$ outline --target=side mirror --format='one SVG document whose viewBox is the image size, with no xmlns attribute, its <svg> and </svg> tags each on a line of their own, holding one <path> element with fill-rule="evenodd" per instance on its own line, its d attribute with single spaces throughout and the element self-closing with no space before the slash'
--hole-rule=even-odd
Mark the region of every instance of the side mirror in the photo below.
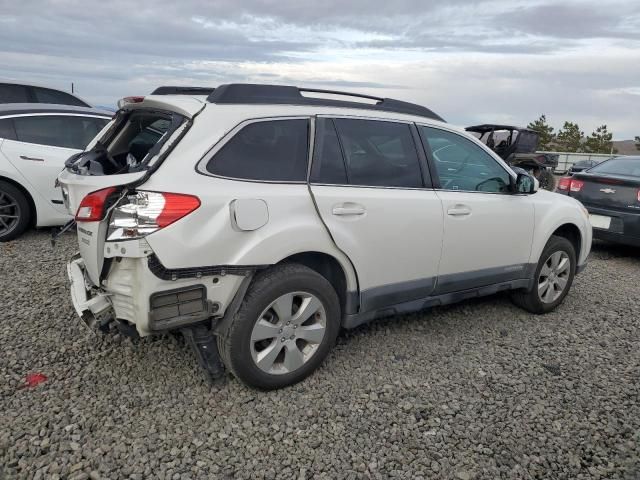
<svg viewBox="0 0 640 480">
<path fill-rule="evenodd" d="M 531 175 L 527 173 L 518 173 L 517 176 L 514 187 L 514 193 L 532 194 L 538 191 L 539 183 L 537 179 Z"/>
</svg>

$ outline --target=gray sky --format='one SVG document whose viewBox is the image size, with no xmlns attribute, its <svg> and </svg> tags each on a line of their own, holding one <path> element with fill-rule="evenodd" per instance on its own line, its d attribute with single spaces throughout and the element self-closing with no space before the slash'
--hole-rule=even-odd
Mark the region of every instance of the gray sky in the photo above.
<svg viewBox="0 0 640 480">
<path fill-rule="evenodd" d="M 605 122 L 618 140 L 640 135 L 640 1 L 462 0 L 435 1 L 385 0 L 188 0 L 122 1 L 60 0 L 54 1 L 0 0 L 0 78 L 34 82 L 67 89 L 75 81 L 77 93 L 94 104 L 111 105 L 124 95 L 146 94 L 161 84 L 211 86 L 231 82 L 262 82 L 343 89 L 423 103 L 452 123 L 463 125 L 488 122 L 528 123 L 543 113 L 557 129 L 566 120 L 578 122 L 586 134 Z"/>
</svg>

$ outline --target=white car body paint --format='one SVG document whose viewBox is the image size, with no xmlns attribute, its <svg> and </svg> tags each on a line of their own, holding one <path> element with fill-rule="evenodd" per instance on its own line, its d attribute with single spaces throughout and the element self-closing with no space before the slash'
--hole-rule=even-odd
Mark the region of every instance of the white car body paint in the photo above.
<svg viewBox="0 0 640 480">
<path fill-rule="evenodd" d="M 137 189 L 195 195 L 200 199 L 200 207 L 180 220 L 145 237 L 149 248 L 167 270 L 213 266 L 269 266 L 298 253 L 317 252 L 332 256 L 344 270 L 348 292 L 360 297 L 364 292 L 399 284 L 432 279 L 436 284 L 438 277 L 491 269 L 507 272 L 522 265 L 537 263 L 543 249 L 553 232 L 562 225 L 570 224 L 579 229 L 582 241 L 578 265 L 584 265 L 591 245 L 591 227 L 578 202 L 571 198 L 543 191 L 529 195 L 497 194 L 429 189 L 379 188 L 243 180 L 224 178 L 204 173 L 203 164 L 238 131 L 239 125 L 259 119 L 280 118 L 311 118 L 321 115 L 415 123 L 451 131 L 474 142 L 515 178 L 515 173 L 492 151 L 462 129 L 434 120 L 398 113 L 336 107 L 280 105 L 222 105 L 206 103 L 202 99 L 168 95 L 146 97 L 144 101 L 131 107 L 165 109 L 195 118 L 192 126 L 158 169 Z M 78 233 L 84 267 L 91 282 L 111 295 L 116 315 L 133 323 L 141 335 L 152 333 L 148 325 L 149 295 L 179 286 L 207 282 L 208 299 L 221 305 L 222 314 L 235 296 L 242 277 L 235 275 L 220 276 L 217 289 L 210 288 L 211 278 L 161 280 L 149 271 L 144 251 L 136 258 L 126 257 L 101 279 L 100 274 L 107 249 L 113 248 L 112 242 L 105 242 L 107 221 L 80 223 L 89 234 Z M 123 185 L 141 178 L 145 173 L 105 176 L 84 176 L 65 171 L 58 178 L 69 193 L 69 205 L 72 213 L 86 194 L 105 187 Z M 232 203 L 245 200 L 263 200 L 268 212 L 268 222 L 256 229 L 241 229 L 234 225 Z M 424 284 L 426 295 L 434 285 Z"/>
</svg>

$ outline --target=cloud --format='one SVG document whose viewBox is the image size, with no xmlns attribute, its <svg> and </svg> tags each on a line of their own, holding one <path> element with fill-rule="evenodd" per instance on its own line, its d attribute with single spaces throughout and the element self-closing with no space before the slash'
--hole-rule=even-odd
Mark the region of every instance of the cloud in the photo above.
<svg viewBox="0 0 640 480">
<path fill-rule="evenodd" d="M 82 96 L 97 104 L 113 104 L 121 96 L 148 93 L 160 84 L 207 85 L 247 81 L 355 90 L 425 103 L 450 121 L 464 125 L 479 122 L 508 121 L 524 125 L 544 112 L 557 126 L 566 120 L 577 121 L 586 132 L 606 122 L 618 138 L 629 138 L 640 133 L 637 126 L 637 108 L 640 85 L 640 4 L 632 0 L 609 3 L 590 1 L 554 3 L 544 0 L 456 0 L 428 2 L 367 0 L 339 1 L 261 0 L 199 0 L 139 2 L 119 0 L 107 2 L 66 0 L 19 2 L 0 0 L 0 76 L 65 88 L 73 81 Z"/>
</svg>

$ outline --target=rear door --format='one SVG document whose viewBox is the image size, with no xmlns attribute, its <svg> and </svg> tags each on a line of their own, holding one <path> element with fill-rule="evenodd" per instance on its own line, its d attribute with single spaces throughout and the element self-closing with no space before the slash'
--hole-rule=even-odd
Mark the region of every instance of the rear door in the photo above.
<svg viewBox="0 0 640 480">
<path fill-rule="evenodd" d="M 465 290 L 527 277 L 534 229 L 534 205 L 527 195 L 515 195 L 510 192 L 511 175 L 501 164 L 474 142 L 460 134 L 434 127 L 420 126 L 419 132 L 430 157 L 433 172 L 436 176 L 437 195 L 442 201 L 444 221 L 443 252 L 438 273 L 439 279 L 436 293 L 441 294 Z"/>
<path fill-rule="evenodd" d="M 361 311 L 366 311 L 427 297 L 434 290 L 442 243 L 442 210 L 440 201 L 430 186 L 430 180 L 424 163 L 422 150 L 418 148 L 415 127 L 409 123 L 348 118 L 328 118 L 318 117 L 316 123 L 315 148 L 310 178 L 311 190 L 319 212 L 337 246 L 350 258 L 356 269 L 361 292 Z"/>
</svg>

